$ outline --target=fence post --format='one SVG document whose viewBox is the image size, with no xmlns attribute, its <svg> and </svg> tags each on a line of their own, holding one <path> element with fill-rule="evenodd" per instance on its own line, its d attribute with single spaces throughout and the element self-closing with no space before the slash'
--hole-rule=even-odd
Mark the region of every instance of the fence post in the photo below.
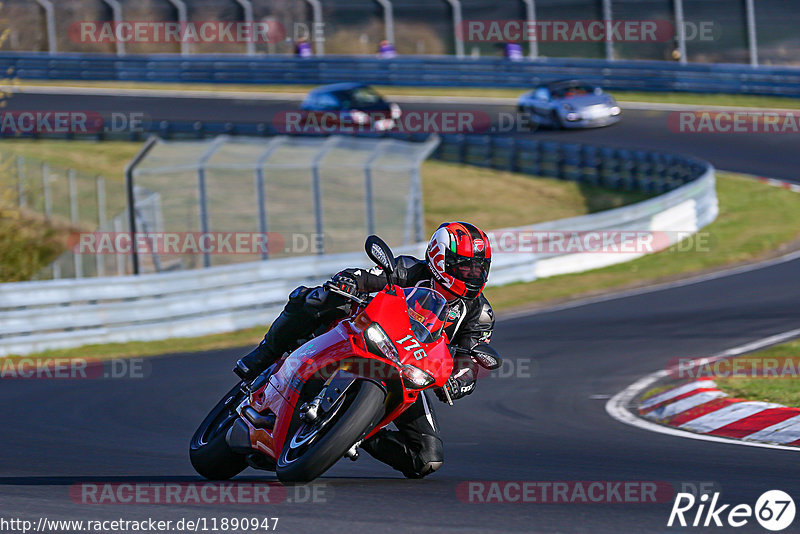
<svg viewBox="0 0 800 534">
<path fill-rule="evenodd" d="M 324 55 L 324 36 L 319 36 L 317 30 L 323 28 L 323 23 L 322 6 L 320 0 L 305 0 L 312 6 L 313 16 L 313 22 L 314 26 L 312 29 L 313 37 L 315 45 L 314 50 L 315 55 Z"/>
<path fill-rule="evenodd" d="M 683 4 L 683 0 L 674 0 L 674 13 L 677 30 L 678 51 L 680 56 L 679 60 L 681 64 L 687 64 L 686 51 L 686 36 L 685 32 L 686 30 L 684 18 Z"/>
<path fill-rule="evenodd" d="M 52 214 L 52 201 L 50 192 L 49 177 L 50 176 L 49 165 L 46 163 L 42 163 L 42 179 L 44 202 L 44 208 L 45 218 L 49 220 Z"/>
<path fill-rule="evenodd" d="M 390 43 L 394 45 L 395 41 L 393 18 L 393 8 L 390 0 L 375 0 L 381 5 L 383 9 L 385 33 L 385 39 Z"/>
<path fill-rule="evenodd" d="M 27 207 L 27 198 L 25 190 L 25 183 L 24 160 L 23 156 L 17 156 L 16 160 L 17 166 L 18 199 L 19 207 L 23 208 Z"/>
<path fill-rule="evenodd" d="M 209 160 L 220 147 L 227 142 L 229 136 L 225 135 L 221 135 L 214 140 L 198 161 L 198 190 L 199 212 L 199 221 L 201 234 L 201 238 L 209 233 L 208 206 L 208 201 L 206 187 L 206 166 Z M 203 264 L 206 268 L 211 266 L 210 255 L 209 251 L 203 251 Z"/>
<path fill-rule="evenodd" d="M 37 4 L 43 8 L 45 12 L 47 34 L 48 38 L 48 45 L 49 53 L 53 54 L 57 53 L 57 41 L 55 23 L 55 15 L 53 2 L 49 0 L 34 0 Z"/>
<path fill-rule="evenodd" d="M 98 215 L 98 230 L 101 232 L 108 231 L 107 224 L 106 201 L 105 183 L 103 178 L 98 176 L 96 179 L 96 191 Z M 105 264 L 103 255 L 95 251 L 97 276 L 100 277 L 105 275 Z"/>
<path fill-rule="evenodd" d="M 613 33 L 609 29 L 612 23 L 612 9 L 611 0 L 602 0 L 603 16 L 606 27 L 605 36 L 605 57 L 607 61 L 614 61 Z"/>
<path fill-rule="evenodd" d="M 115 26 L 119 27 L 123 20 L 123 16 L 122 7 L 119 0 L 101 0 L 111 8 Z M 123 56 L 126 54 L 125 43 L 123 39 L 115 39 L 116 43 L 116 54 L 119 56 Z"/>
<path fill-rule="evenodd" d="M 758 58 L 757 35 L 757 30 L 755 16 L 754 0 L 746 0 L 746 8 L 747 28 L 749 49 L 750 61 L 751 66 L 758 67 L 759 63 Z"/>
<path fill-rule="evenodd" d="M 134 172 L 136 168 L 160 139 L 155 136 L 151 136 L 145 143 L 140 150 L 128 164 L 125 169 L 126 194 L 127 198 L 126 208 L 132 247 L 132 272 L 135 276 L 139 274 L 139 261 L 138 252 L 136 244 L 136 218 L 134 182 Z M 114 231 L 119 231 L 116 227 Z"/>
<path fill-rule="evenodd" d="M 535 0 L 521 0 L 525 3 L 526 9 L 526 18 L 529 25 L 535 28 L 536 26 L 536 21 Z M 538 56 L 538 31 L 534 31 L 533 38 L 529 40 L 529 57 L 535 60 Z"/>
<path fill-rule="evenodd" d="M 73 228 L 77 226 L 79 221 L 77 184 L 76 173 L 74 169 L 68 169 L 68 178 L 70 209 L 70 218 Z M 83 278 L 82 257 L 78 248 L 77 252 L 73 250 L 73 257 L 75 273 L 75 278 Z"/>
<path fill-rule="evenodd" d="M 183 0 L 167 0 L 177 9 L 178 18 L 178 22 L 181 28 L 182 32 L 186 29 L 188 22 L 188 12 L 186 4 Z M 181 55 L 188 55 L 189 51 L 189 43 L 185 39 L 181 39 L 180 49 L 181 47 Z"/>
<path fill-rule="evenodd" d="M 462 26 L 462 13 L 460 0 L 447 0 L 452 9 L 453 31 L 457 58 L 463 58 L 465 54 L 464 49 L 463 34 L 461 26 Z"/>
<path fill-rule="evenodd" d="M 267 144 L 266 148 L 257 159 L 256 167 L 255 181 L 258 207 L 259 231 L 263 236 L 267 236 L 268 228 L 267 220 L 266 201 L 264 166 L 275 150 L 287 140 L 287 136 L 279 136 L 271 139 Z M 262 250 L 261 256 L 262 260 L 268 259 L 268 253 L 269 241 L 267 241 L 267 248 Z"/>
<path fill-rule="evenodd" d="M 125 259 L 121 252 L 118 250 L 115 254 L 117 270 L 117 274 L 121 276 L 125 275 Z M 139 267 L 138 264 L 138 255 L 136 251 L 136 246 L 132 246 L 132 250 L 133 274 L 138 274 Z M 117 235 L 123 231 L 122 220 L 118 217 L 113 220 L 113 230 Z M 128 218 L 129 209 L 126 206 L 125 214 L 125 218 Z M 135 234 L 132 234 L 132 244 L 136 244 L 133 238 Z"/>
<path fill-rule="evenodd" d="M 256 43 L 255 38 L 255 29 L 253 9 L 251 0 L 234 0 L 242 7 L 244 16 L 245 22 L 250 28 L 250 38 L 246 44 L 246 54 L 250 56 L 255 55 L 256 51 L 255 46 Z"/>
<path fill-rule="evenodd" d="M 322 144 L 319 150 L 312 159 L 312 189 L 314 209 L 317 252 L 320 255 L 324 254 L 325 246 L 322 203 L 321 179 L 319 172 L 319 167 L 326 154 L 338 144 L 341 138 L 338 136 L 330 136 Z"/>
</svg>

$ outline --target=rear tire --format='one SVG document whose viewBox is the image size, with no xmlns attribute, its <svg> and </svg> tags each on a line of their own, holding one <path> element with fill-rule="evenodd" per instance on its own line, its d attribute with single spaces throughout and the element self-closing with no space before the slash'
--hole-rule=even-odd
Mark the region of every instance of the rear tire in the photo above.
<svg viewBox="0 0 800 534">
<path fill-rule="evenodd" d="M 343 456 L 352 445 L 365 436 L 380 419 L 384 412 L 385 391 L 376 384 L 367 380 L 363 380 L 353 386 L 358 388 L 345 393 L 348 397 L 352 395 L 352 399 L 346 398 L 333 420 L 327 423 L 324 434 L 301 451 L 297 457 L 293 457 L 293 453 L 298 453 L 299 446 L 293 447 L 294 440 L 309 428 L 301 422 L 287 436 L 287 440 L 277 462 L 276 473 L 282 483 L 300 483 L 309 482 L 319 477 Z M 299 406 L 295 411 L 294 418 L 298 417 Z"/>
<path fill-rule="evenodd" d="M 198 428 L 191 440 L 189 453 L 191 462 L 196 471 L 206 479 L 215 480 L 227 480 L 238 474 L 248 466 L 245 457 L 231 450 L 226 441 L 226 435 L 229 429 L 238 417 L 237 413 L 232 413 L 226 405 L 226 401 L 232 397 L 239 397 L 239 402 L 244 397 L 238 384 L 214 407 Z M 239 403 L 234 401 L 233 407 Z"/>
</svg>

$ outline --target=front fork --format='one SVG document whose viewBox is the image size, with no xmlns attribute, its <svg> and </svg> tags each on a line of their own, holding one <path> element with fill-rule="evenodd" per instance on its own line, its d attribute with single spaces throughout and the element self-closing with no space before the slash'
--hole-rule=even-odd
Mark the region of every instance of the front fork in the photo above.
<svg viewBox="0 0 800 534">
<path fill-rule="evenodd" d="M 325 383 L 321 391 L 310 401 L 300 406 L 299 411 L 299 416 L 302 421 L 308 424 L 312 424 L 318 420 L 321 415 L 327 413 L 333 407 L 343 400 L 345 393 L 352 385 L 356 381 L 358 377 L 348 372 L 338 368 Z"/>
</svg>

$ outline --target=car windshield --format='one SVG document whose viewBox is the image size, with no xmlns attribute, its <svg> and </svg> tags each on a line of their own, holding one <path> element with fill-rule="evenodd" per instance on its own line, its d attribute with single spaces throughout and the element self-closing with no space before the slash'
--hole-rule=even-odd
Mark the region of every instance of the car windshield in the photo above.
<svg viewBox="0 0 800 534">
<path fill-rule="evenodd" d="M 444 321 L 447 314 L 447 302 L 441 294 L 431 289 L 418 287 L 403 288 L 413 333 L 421 343 L 429 343 L 437 340 L 440 336 L 444 326 Z"/>
<path fill-rule="evenodd" d="M 553 89 L 552 93 L 555 97 L 562 98 L 572 98 L 595 93 L 595 88 L 588 85 L 574 84 Z"/>
<path fill-rule="evenodd" d="M 342 99 L 344 102 L 344 107 L 347 108 L 368 107 L 380 103 L 382 100 L 381 96 L 369 87 L 359 87 L 342 95 Z"/>
</svg>

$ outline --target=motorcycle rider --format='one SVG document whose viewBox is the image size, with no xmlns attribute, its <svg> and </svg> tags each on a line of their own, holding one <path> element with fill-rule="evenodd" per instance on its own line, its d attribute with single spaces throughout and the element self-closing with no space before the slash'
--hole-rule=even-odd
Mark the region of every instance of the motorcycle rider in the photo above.
<svg viewBox="0 0 800 534">
<path fill-rule="evenodd" d="M 435 392 L 440 401 L 447 402 L 447 393 L 454 401 L 474 392 L 478 368 L 467 352 L 479 344 L 489 342 L 494 325 L 494 313 L 482 291 L 487 280 L 491 259 L 490 243 L 485 233 L 473 225 L 465 222 L 449 222 L 441 224 L 431 238 L 423 261 L 407 255 L 396 257 L 397 268 L 392 276 L 395 284 L 401 287 L 429 287 L 441 293 L 448 301 L 448 314 L 444 330 L 448 337 L 454 360 L 453 371 L 444 388 L 437 388 Z M 333 320 L 343 317 L 346 313 L 339 296 L 322 288 L 308 288 L 301 286 L 292 292 L 284 309 L 256 348 L 237 362 L 234 372 L 244 379 L 253 379 L 275 362 L 286 352 L 295 348 L 300 340 L 326 328 Z M 389 465 L 409 478 L 421 478 L 437 470 L 443 463 L 443 447 L 435 412 L 423 391 L 415 404 L 394 420 L 397 431 L 383 429 L 362 444 L 361 448 L 377 459 Z M 379 267 L 371 270 L 346 269 L 335 275 L 330 282 L 338 289 L 349 293 L 381 291 L 387 284 L 386 275 Z"/>
</svg>

